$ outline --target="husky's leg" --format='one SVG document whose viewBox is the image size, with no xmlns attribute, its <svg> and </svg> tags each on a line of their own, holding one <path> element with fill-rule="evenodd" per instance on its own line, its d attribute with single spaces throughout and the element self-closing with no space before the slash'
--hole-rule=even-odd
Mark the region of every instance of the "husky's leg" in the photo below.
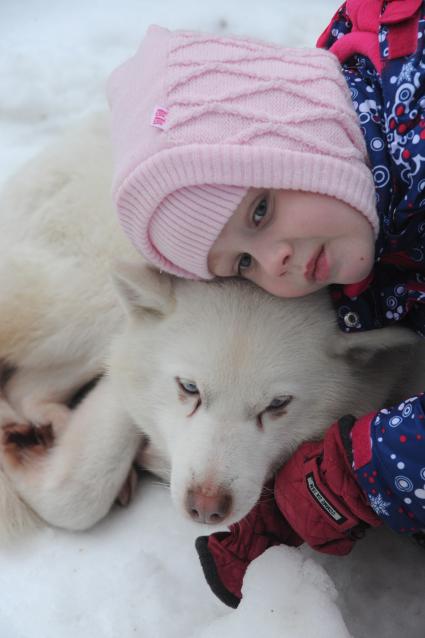
<svg viewBox="0 0 425 638">
<path fill-rule="evenodd" d="M 127 415 L 116 402 L 108 377 L 104 377 L 75 410 L 71 414 L 66 428 L 61 431 L 45 454 L 31 456 L 29 449 L 22 455 L 19 449 L 19 438 L 14 435 L 13 428 L 3 428 L 2 463 L 6 472 L 22 499 L 43 519 L 50 524 L 72 530 L 79 530 L 89 528 L 106 515 L 116 498 L 128 475 L 142 439 Z M 47 436 L 46 448 L 50 446 Z"/>
<path fill-rule="evenodd" d="M 0 459 L 0 543 L 8 542 L 26 533 L 40 524 L 40 520 L 21 499 L 16 492 L 12 483 L 5 473 Z M 9 405 L 0 394 L 0 426 L 15 420 L 19 418 Z"/>
</svg>

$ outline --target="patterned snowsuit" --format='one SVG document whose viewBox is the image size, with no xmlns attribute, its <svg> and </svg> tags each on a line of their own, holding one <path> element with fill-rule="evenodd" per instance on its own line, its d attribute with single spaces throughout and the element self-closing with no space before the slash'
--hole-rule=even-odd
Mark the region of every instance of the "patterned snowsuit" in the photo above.
<svg viewBox="0 0 425 638">
<path fill-rule="evenodd" d="M 365 139 L 374 180 L 380 225 L 374 270 L 364 282 L 347 286 L 333 285 L 331 292 L 341 330 L 352 332 L 373 329 L 393 324 L 408 326 L 425 337 L 425 0 L 347 0 L 336 13 L 317 43 L 319 47 L 330 49 L 340 60 Z M 197 539 L 197 548 L 206 577 L 213 591 L 230 606 L 237 606 L 240 600 L 242 579 L 248 564 L 268 547 L 281 543 L 297 545 L 304 541 L 320 551 L 337 554 L 347 553 L 367 527 L 385 523 L 399 533 L 414 534 L 423 544 L 425 537 L 425 395 L 408 398 L 400 404 L 360 418 L 346 417 L 327 430 L 322 441 L 303 444 L 276 475 L 274 481 L 274 499 L 261 499 L 246 518 L 231 527 L 229 533 L 220 533 Z"/>
<path fill-rule="evenodd" d="M 376 245 L 376 264 L 372 275 L 359 284 L 347 286 L 332 286 L 332 295 L 340 327 L 348 332 L 377 328 L 391 324 L 407 325 L 425 337 L 425 4 L 420 0 L 348 0 L 337 12 L 329 26 L 318 40 L 318 46 L 330 49 L 340 60 L 365 139 L 376 189 L 377 208 L 380 219 L 380 232 Z M 376 513 L 397 532 L 416 532 L 425 525 L 425 397 L 421 395 L 406 400 L 390 410 L 382 410 L 357 424 L 354 431 L 362 451 L 354 461 L 356 477 Z"/>
</svg>

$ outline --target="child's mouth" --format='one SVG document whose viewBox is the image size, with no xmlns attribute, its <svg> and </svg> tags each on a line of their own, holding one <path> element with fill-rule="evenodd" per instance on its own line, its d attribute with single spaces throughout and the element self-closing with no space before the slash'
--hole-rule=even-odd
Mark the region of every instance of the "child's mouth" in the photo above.
<svg viewBox="0 0 425 638">
<path fill-rule="evenodd" d="M 329 274 L 329 268 L 324 245 L 319 250 L 308 263 L 305 272 L 305 276 L 308 280 L 320 283 L 327 281 Z"/>
<path fill-rule="evenodd" d="M 322 283 L 327 281 L 329 277 L 329 266 L 326 255 L 325 249 L 323 246 L 320 252 L 316 261 L 315 268 L 313 273 L 313 277 L 316 282 Z"/>
</svg>

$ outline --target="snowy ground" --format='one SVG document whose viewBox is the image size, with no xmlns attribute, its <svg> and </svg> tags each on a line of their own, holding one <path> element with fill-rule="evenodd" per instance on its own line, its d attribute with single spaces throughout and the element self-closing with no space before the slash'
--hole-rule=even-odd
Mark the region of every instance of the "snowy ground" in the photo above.
<svg viewBox="0 0 425 638">
<path fill-rule="evenodd" d="M 0 638 L 217 638 L 248 638 L 260 635 L 270 638 L 375 638 L 423 638 L 425 631 L 424 587 L 425 581 L 425 551 L 382 530 L 370 534 L 346 559 L 325 557 L 304 549 L 274 548 L 253 564 L 246 577 L 244 601 L 236 612 L 217 602 L 205 585 L 193 546 L 194 538 L 207 530 L 182 519 L 172 508 L 166 487 L 145 479 L 135 500 L 128 510 L 116 510 L 93 531 L 75 535 L 47 529 L 17 547 L 0 550 Z M 262 3 L 252 0 L 177 1 L 169 0 L 75 1 L 55 0 L 0 0 L 0 181 L 55 136 L 57 131 L 91 111 L 105 106 L 103 87 L 109 71 L 134 51 L 147 25 L 153 22 L 172 28 L 188 28 L 246 34 L 292 45 L 312 45 L 336 7 L 334 0 L 268 0 Z"/>
</svg>

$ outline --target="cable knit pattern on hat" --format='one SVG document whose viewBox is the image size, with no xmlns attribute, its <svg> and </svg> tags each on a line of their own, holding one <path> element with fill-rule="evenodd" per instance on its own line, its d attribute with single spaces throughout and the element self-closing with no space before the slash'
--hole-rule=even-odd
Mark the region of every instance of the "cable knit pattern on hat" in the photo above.
<svg viewBox="0 0 425 638">
<path fill-rule="evenodd" d="M 364 140 L 338 60 L 333 54 L 321 49 L 295 49 L 234 37 L 221 37 L 180 31 L 174 32 L 154 26 L 149 29 L 137 53 L 112 74 L 107 86 L 112 113 L 112 133 L 115 150 L 114 194 L 122 226 L 139 251 L 153 264 L 176 275 L 194 278 L 211 278 L 206 264 L 209 250 L 249 187 L 303 190 L 333 196 L 349 204 L 366 216 L 377 234 L 378 227 L 373 179 L 368 167 Z"/>
</svg>

